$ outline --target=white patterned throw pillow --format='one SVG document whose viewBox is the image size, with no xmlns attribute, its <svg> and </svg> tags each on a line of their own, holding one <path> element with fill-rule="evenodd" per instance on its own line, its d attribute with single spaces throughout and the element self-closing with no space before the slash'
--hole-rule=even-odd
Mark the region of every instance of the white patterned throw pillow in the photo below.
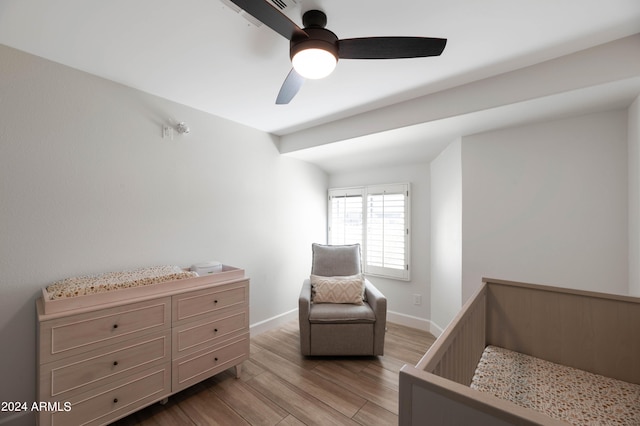
<svg viewBox="0 0 640 426">
<path fill-rule="evenodd" d="M 360 274 L 351 276 L 341 276 L 327 277 L 311 275 L 310 279 L 312 288 L 312 298 L 314 303 L 338 303 L 363 305 L 365 287 L 364 282 L 364 277 Z"/>
</svg>

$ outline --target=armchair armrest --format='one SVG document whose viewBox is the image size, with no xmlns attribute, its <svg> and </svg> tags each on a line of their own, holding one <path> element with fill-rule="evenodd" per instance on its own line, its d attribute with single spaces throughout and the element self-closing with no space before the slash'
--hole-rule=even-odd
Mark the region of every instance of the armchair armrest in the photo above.
<svg viewBox="0 0 640 426">
<path fill-rule="evenodd" d="M 367 302 L 373 310 L 376 317 L 376 321 L 374 327 L 374 355 L 384 355 L 384 341 L 386 330 L 387 302 L 387 298 L 367 279 L 365 279 L 365 290 Z"/>
<path fill-rule="evenodd" d="M 382 320 L 384 323 L 386 320 L 387 304 L 387 300 L 385 296 L 367 279 L 365 279 L 365 288 L 366 298 L 369 305 L 370 305 L 376 316 L 377 321 Z"/>
<path fill-rule="evenodd" d="M 308 320 L 309 316 L 311 300 L 311 288 L 310 279 L 305 279 L 299 296 L 298 303 L 300 319 L 304 318 L 304 319 Z"/>
<path fill-rule="evenodd" d="M 309 355 L 311 350 L 310 333 L 310 324 L 309 319 L 311 300 L 311 288 L 310 279 L 305 279 L 300 293 L 298 303 L 299 313 L 300 343 L 302 355 Z"/>
</svg>

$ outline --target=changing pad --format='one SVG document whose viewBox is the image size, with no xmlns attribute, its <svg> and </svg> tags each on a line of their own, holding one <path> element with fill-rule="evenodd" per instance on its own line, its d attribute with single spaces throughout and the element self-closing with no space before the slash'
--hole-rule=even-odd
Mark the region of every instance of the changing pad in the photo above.
<svg viewBox="0 0 640 426">
<path fill-rule="evenodd" d="M 199 276 L 195 272 L 187 271 L 177 266 L 165 265 L 138 269 L 129 271 L 113 272 L 100 274 L 67 278 L 56 282 L 50 285 L 46 289 L 50 300 L 62 299 L 85 295 L 101 293 L 119 289 L 150 285 L 163 282 L 195 277 Z"/>
<path fill-rule="evenodd" d="M 554 418 L 576 425 L 640 425 L 640 385 L 622 381 L 561 365 L 495 346 L 486 346 L 471 383 L 472 388 L 512 402 L 520 406 L 536 410 Z"/>
</svg>

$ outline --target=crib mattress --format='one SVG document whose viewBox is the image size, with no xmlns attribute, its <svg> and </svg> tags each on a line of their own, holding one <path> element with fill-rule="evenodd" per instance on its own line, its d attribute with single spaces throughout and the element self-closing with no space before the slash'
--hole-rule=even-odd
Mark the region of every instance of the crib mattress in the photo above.
<svg viewBox="0 0 640 426">
<path fill-rule="evenodd" d="M 46 290 L 49 300 L 54 300 L 101 293 L 121 289 L 143 286 L 198 276 L 195 272 L 187 271 L 177 266 L 165 265 L 138 269 L 129 271 L 112 272 L 95 275 L 82 276 L 67 278 L 56 282 L 48 286 Z"/>
<path fill-rule="evenodd" d="M 520 406 L 536 410 L 556 419 L 562 420 L 575 425 L 640 425 L 640 385 L 625 382 L 550 362 L 495 346 L 486 346 L 472 380 L 471 387 L 477 390 L 490 393 L 497 397 L 510 401 Z"/>
</svg>

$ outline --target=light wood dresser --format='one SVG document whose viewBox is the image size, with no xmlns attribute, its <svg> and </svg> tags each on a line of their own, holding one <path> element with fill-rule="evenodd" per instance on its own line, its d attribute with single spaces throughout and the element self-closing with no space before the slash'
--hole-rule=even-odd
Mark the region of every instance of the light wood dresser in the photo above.
<svg viewBox="0 0 640 426">
<path fill-rule="evenodd" d="M 249 358 L 249 280 L 241 269 L 225 266 L 222 273 L 136 288 L 118 290 L 108 293 L 49 301 L 44 297 L 37 300 L 38 327 L 37 350 L 37 400 L 45 408 L 37 414 L 40 426 L 100 425 L 107 424 L 153 403 L 164 400 L 172 394 L 234 366 L 239 377 L 242 362 Z"/>
</svg>

